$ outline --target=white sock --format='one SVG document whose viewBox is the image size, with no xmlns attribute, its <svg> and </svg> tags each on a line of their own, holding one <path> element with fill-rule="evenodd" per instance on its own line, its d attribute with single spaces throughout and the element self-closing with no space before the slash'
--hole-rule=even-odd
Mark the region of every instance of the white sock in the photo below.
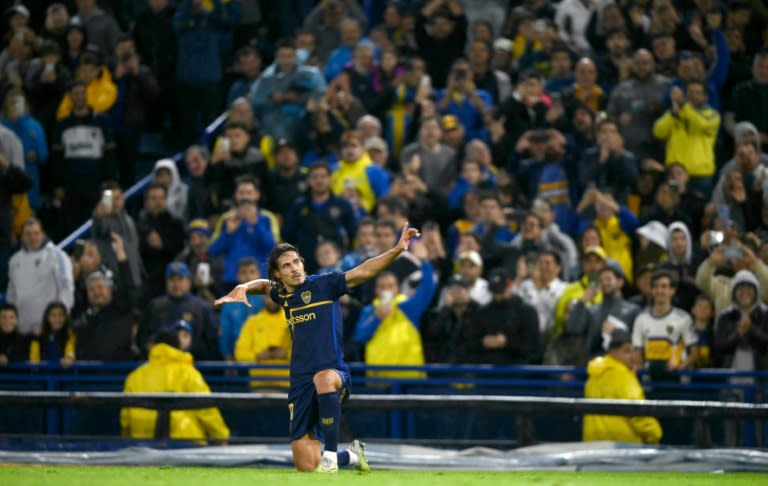
<svg viewBox="0 0 768 486">
<path fill-rule="evenodd" d="M 352 465 L 358 465 L 359 463 L 359 459 L 357 454 L 347 449 L 347 451 L 349 455 L 349 464 Z"/>
<path fill-rule="evenodd" d="M 337 454 L 336 452 L 326 451 L 323 452 L 323 457 L 329 458 L 333 463 L 338 463 Z"/>
</svg>

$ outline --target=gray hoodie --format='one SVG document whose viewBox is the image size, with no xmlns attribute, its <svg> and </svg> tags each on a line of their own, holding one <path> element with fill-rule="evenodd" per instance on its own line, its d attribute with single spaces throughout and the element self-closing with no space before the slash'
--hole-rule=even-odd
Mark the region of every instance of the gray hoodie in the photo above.
<svg viewBox="0 0 768 486">
<path fill-rule="evenodd" d="M 166 208 L 171 215 L 183 221 L 187 220 L 186 219 L 187 199 L 188 187 L 181 179 L 175 162 L 171 159 L 160 159 L 156 163 L 152 172 L 156 174 L 159 169 L 168 169 L 172 176 L 171 184 L 167 191 Z"/>
<path fill-rule="evenodd" d="M 686 224 L 679 221 L 677 221 L 670 224 L 668 228 L 667 244 L 668 262 L 675 265 L 690 265 L 692 258 L 692 242 L 690 232 Z M 673 254 L 671 243 L 672 241 L 672 233 L 678 230 L 683 231 L 686 237 L 687 243 L 685 254 L 682 259 Z"/>
<path fill-rule="evenodd" d="M 761 151 L 760 162 L 751 173 L 755 180 L 759 180 L 761 171 L 768 171 L 768 154 L 762 152 L 759 134 L 755 125 L 746 121 L 737 123 L 734 129 L 734 138 L 737 145 L 746 134 L 753 134 L 757 141 L 758 151 Z M 740 170 L 739 164 L 735 157 L 727 162 L 720 171 L 720 175 L 712 195 L 713 202 L 718 206 L 726 204 L 724 192 L 724 186 L 727 175 L 733 170 Z M 768 196 L 764 193 L 764 197 Z"/>
</svg>

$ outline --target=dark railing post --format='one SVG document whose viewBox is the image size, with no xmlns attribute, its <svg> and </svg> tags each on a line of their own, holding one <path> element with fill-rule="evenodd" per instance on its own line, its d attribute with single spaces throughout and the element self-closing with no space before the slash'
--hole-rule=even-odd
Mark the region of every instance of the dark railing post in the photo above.
<svg viewBox="0 0 768 486">
<path fill-rule="evenodd" d="M 401 439 L 403 432 L 403 416 L 401 410 L 392 410 L 390 413 L 390 439 Z M 401 395 L 401 386 L 399 382 L 395 381 L 390 388 L 390 394 L 395 395 Z"/>
<path fill-rule="evenodd" d="M 45 430 L 47 435 L 57 435 L 61 434 L 61 420 L 63 412 L 63 408 L 56 406 L 51 406 L 45 408 Z M 56 375 L 49 370 L 47 370 L 46 389 L 48 391 L 59 391 L 60 385 Z"/>
<path fill-rule="evenodd" d="M 744 446 L 751 448 L 756 446 L 756 434 L 755 427 L 756 419 L 752 418 L 745 418 L 743 421 L 743 434 Z M 755 388 L 755 384 L 751 384 L 743 386 L 744 396 L 744 403 L 756 403 Z"/>
</svg>

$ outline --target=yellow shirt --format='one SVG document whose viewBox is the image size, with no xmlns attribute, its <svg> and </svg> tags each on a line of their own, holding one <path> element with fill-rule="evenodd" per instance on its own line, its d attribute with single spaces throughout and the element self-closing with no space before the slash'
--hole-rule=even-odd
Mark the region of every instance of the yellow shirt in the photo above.
<svg viewBox="0 0 768 486">
<path fill-rule="evenodd" d="M 290 363 L 291 347 L 291 338 L 284 312 L 278 308 L 277 312 L 270 312 L 264 309 L 248 318 L 243 325 L 234 350 L 235 359 L 240 362 L 247 362 L 273 365 Z M 262 352 L 273 347 L 277 347 L 285 350 L 287 356 L 283 359 L 260 360 L 256 357 Z M 289 371 L 280 369 L 263 369 L 250 371 L 251 376 L 266 377 L 289 377 Z M 289 381 L 253 381 L 249 383 L 252 387 L 285 388 L 289 386 Z"/>
<path fill-rule="evenodd" d="M 338 168 L 332 173 L 331 188 L 334 194 L 338 196 L 342 196 L 346 188 L 350 186 L 358 192 L 361 205 L 369 214 L 375 206 L 377 198 L 368 178 L 367 168 L 373 163 L 367 153 L 363 153 L 361 157 L 355 161 L 351 162 L 342 160 L 338 163 Z"/>
<path fill-rule="evenodd" d="M 701 176 L 712 176 L 715 171 L 714 149 L 720 122 L 720 116 L 718 112 L 708 106 L 696 109 L 686 102 L 680 110 L 677 116 L 668 111 L 654 123 L 653 132 L 655 137 L 666 141 L 666 163 L 671 164 L 677 162 L 681 163 L 692 177 Z"/>
</svg>

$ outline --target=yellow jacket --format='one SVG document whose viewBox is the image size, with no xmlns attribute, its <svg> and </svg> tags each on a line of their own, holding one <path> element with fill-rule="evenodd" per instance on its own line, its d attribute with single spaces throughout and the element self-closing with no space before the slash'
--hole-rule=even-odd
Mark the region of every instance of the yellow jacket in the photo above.
<svg viewBox="0 0 768 486">
<path fill-rule="evenodd" d="M 377 197 L 371 184 L 368 177 L 367 168 L 373 163 L 368 154 L 364 152 L 360 158 L 354 161 L 348 161 L 340 160 L 337 169 L 331 174 L 331 189 L 334 194 L 338 196 L 342 196 L 346 185 L 351 185 L 359 194 L 361 206 L 369 213 L 373 210 L 376 204 Z"/>
<path fill-rule="evenodd" d="M 109 70 L 102 66 L 100 75 L 86 86 L 86 100 L 87 104 L 96 113 L 100 113 L 108 111 L 115 103 L 117 99 L 118 91 L 116 86 L 113 82 Z M 60 120 L 70 115 L 72 110 L 72 99 L 68 92 L 63 98 L 57 110 L 57 119 Z"/>
<path fill-rule="evenodd" d="M 65 344 L 64 353 L 63 357 L 75 359 L 75 355 L 76 337 L 74 333 L 70 331 Z M 30 342 L 30 351 L 29 360 L 30 362 L 39 363 L 41 360 L 41 345 L 39 340 L 36 339 Z M 40 339 L 47 339 L 47 336 L 41 336 Z"/>
<path fill-rule="evenodd" d="M 408 298 L 404 294 L 399 294 L 392 299 L 392 312 L 380 323 L 373 336 L 367 343 L 365 347 L 365 361 L 367 365 L 394 366 L 420 366 L 425 364 L 421 335 L 418 328 L 400 308 L 400 304 Z M 368 372 L 368 376 L 396 378 L 426 378 L 425 373 L 416 371 L 383 371 L 381 372 Z M 373 309 L 378 307 L 381 300 L 377 297 L 373 302 Z"/>
<path fill-rule="evenodd" d="M 668 111 L 654 123 L 653 133 L 656 138 L 666 140 L 666 164 L 679 162 L 686 168 L 690 176 L 712 176 L 715 172 L 714 149 L 720 122 L 720 116 L 718 112 L 707 105 L 698 109 L 685 102 L 676 117 Z"/>
<path fill-rule="evenodd" d="M 625 233 L 620 224 L 619 218 L 615 215 L 607 219 L 595 219 L 594 225 L 600 236 L 603 247 L 608 257 L 616 261 L 621 267 L 628 282 L 633 283 L 633 267 L 631 243 L 630 237 Z"/>
<path fill-rule="evenodd" d="M 566 322 L 566 311 L 570 302 L 581 299 L 585 291 L 590 284 L 588 276 L 584 275 L 579 280 L 572 283 L 565 288 L 556 305 L 555 312 L 555 326 L 554 330 L 556 334 L 560 334 L 563 330 Z M 601 303 L 603 299 L 602 291 L 598 291 L 593 299 L 585 305 L 590 306 Z"/>
<path fill-rule="evenodd" d="M 210 389 L 199 372 L 194 366 L 191 354 L 180 350 L 161 342 L 150 349 L 149 361 L 130 373 L 125 381 L 124 393 L 210 393 Z M 170 439 L 192 440 L 205 445 L 207 436 L 217 440 L 225 440 L 229 438 L 230 432 L 217 408 L 212 407 L 207 409 L 172 411 L 170 417 Z M 123 408 L 120 413 L 122 436 L 139 439 L 149 439 L 154 437 L 157 411 L 141 408 Z"/>
<path fill-rule="evenodd" d="M 591 360 L 587 366 L 588 378 L 585 388 L 585 398 L 618 399 L 645 400 L 644 393 L 634 371 L 609 355 Z M 623 442 L 653 444 L 659 442 L 662 436 L 662 430 L 658 421 L 652 417 L 635 417 L 592 415 L 585 415 L 583 423 L 583 441 L 599 441 L 603 440 Z"/>
<path fill-rule="evenodd" d="M 280 364 L 290 364 L 291 338 L 284 312 L 280 309 L 273 313 L 263 309 L 256 314 L 249 317 L 243 325 L 235 346 L 234 354 L 236 361 L 275 365 Z M 286 351 L 286 359 L 276 359 L 258 360 L 257 355 L 271 347 L 279 347 Z M 284 377 L 288 378 L 289 370 L 274 369 L 250 370 L 250 375 L 262 377 L 269 376 Z M 252 387 L 287 388 L 289 385 L 288 381 L 253 381 L 249 383 Z"/>
</svg>

